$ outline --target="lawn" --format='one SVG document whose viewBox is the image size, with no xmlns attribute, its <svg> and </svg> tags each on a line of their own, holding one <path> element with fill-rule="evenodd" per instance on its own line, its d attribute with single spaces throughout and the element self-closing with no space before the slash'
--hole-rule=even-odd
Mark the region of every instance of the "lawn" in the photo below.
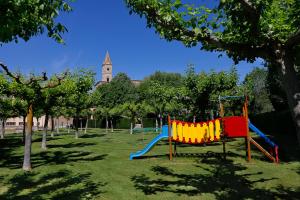
<svg viewBox="0 0 300 200">
<path fill-rule="evenodd" d="M 7 135 L 5 140 L 0 141 L 0 199 L 115 199 L 119 200 L 126 199 L 233 199 L 300 199 L 300 164 L 299 159 L 287 159 L 279 164 L 274 164 L 265 159 L 259 152 L 253 150 L 253 160 L 249 163 L 245 160 L 244 141 L 239 139 L 227 143 L 227 161 L 222 160 L 222 144 L 216 143 L 205 146 L 198 146 L 182 145 L 177 148 L 178 156 L 172 161 L 168 161 L 168 141 L 160 141 L 144 158 L 131 161 L 129 159 L 130 152 L 141 150 L 157 133 L 137 134 L 130 135 L 128 130 L 117 130 L 113 133 L 110 132 L 106 134 L 104 130 L 95 129 L 89 131 L 76 140 L 73 135 L 62 132 L 53 138 L 49 138 L 48 151 L 40 150 L 41 133 L 35 133 L 33 138 L 32 159 L 33 171 L 25 174 L 21 169 L 23 148 L 20 135 L 14 134 Z"/>
</svg>

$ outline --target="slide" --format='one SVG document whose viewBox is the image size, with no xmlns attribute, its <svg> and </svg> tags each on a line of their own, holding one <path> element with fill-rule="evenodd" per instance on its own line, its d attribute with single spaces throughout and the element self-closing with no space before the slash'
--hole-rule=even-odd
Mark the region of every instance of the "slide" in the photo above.
<svg viewBox="0 0 300 200">
<path fill-rule="evenodd" d="M 249 128 L 258 135 L 266 141 L 264 142 L 266 142 L 274 148 L 278 146 L 273 142 L 262 132 L 257 128 L 249 121 Z"/>
<path fill-rule="evenodd" d="M 145 154 L 151 150 L 152 148 L 159 140 L 168 138 L 168 126 L 163 126 L 162 131 L 162 133 L 161 133 L 154 138 L 143 150 L 139 151 L 138 151 L 135 153 L 131 153 L 130 156 L 130 160 L 132 160 L 134 158 L 139 157 Z"/>
</svg>

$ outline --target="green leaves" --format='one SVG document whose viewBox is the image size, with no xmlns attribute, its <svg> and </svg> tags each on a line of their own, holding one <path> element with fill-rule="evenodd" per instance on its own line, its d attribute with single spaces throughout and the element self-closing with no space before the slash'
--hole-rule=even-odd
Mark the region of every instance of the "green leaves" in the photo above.
<svg viewBox="0 0 300 200">
<path fill-rule="evenodd" d="M 70 12 L 72 9 L 69 4 L 69 0 L 63 1 L 65 0 L 42 1 L 38 0 L 20 0 L 18 1 L 0 1 L 0 10 L 1 14 L 0 25 L 1 26 L 0 33 L 0 43 L 7 43 L 13 41 L 18 42 L 19 39 L 28 40 L 33 36 L 47 32 L 48 37 L 52 38 L 59 43 L 63 43 L 62 34 L 67 31 L 66 27 L 56 21 L 60 11 L 66 12 Z"/>
<path fill-rule="evenodd" d="M 210 4 L 210 8 L 201 2 L 195 5 L 176 0 L 171 1 L 159 0 L 127 0 L 126 2 L 130 12 L 134 12 L 147 19 L 147 27 L 154 27 L 157 33 L 168 41 L 176 40 L 182 42 L 185 46 L 190 47 L 201 44 L 203 49 L 209 51 L 225 51 L 227 55 L 237 63 L 241 60 L 245 60 L 252 62 L 258 57 L 269 60 L 274 58 L 274 46 L 282 46 L 299 30 L 300 24 L 300 1 L 296 0 L 274 0 L 270 1 L 254 0 L 248 1 L 226 0 L 215 1 Z M 299 46 L 300 40 L 296 40 L 291 46 Z"/>
</svg>

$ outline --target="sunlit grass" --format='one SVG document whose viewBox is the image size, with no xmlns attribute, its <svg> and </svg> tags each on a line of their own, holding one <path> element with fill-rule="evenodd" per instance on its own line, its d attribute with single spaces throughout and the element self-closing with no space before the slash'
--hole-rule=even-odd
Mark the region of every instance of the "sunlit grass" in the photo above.
<svg viewBox="0 0 300 200">
<path fill-rule="evenodd" d="M 300 194 L 299 190 L 300 184 L 300 165 L 299 160 L 292 160 L 278 164 L 271 163 L 259 152 L 253 149 L 253 159 L 249 164 L 245 159 L 244 141 L 240 139 L 227 143 L 227 161 L 222 160 L 222 145 L 216 142 L 206 146 L 201 145 L 197 146 L 183 145 L 177 147 L 178 156 L 172 161 L 168 161 L 168 141 L 160 141 L 144 158 L 130 161 L 129 154 L 144 147 L 157 133 L 141 133 L 130 135 L 128 130 L 117 130 L 113 133 L 98 129 L 92 129 L 76 140 L 73 134 L 62 131 L 53 138 L 49 136 L 48 147 L 47 151 L 41 150 L 40 145 L 41 138 L 40 133 L 35 133 L 33 139 L 32 158 L 33 172 L 25 173 L 21 170 L 23 155 L 23 147 L 21 143 L 21 135 L 12 134 L 8 135 L 5 140 L 0 141 L 0 199 L 125 199 L 253 199 L 297 199 Z"/>
</svg>

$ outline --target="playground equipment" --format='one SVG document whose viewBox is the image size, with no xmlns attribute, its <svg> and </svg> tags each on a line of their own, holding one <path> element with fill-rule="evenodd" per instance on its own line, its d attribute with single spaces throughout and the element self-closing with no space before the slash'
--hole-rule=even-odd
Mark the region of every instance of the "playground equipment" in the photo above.
<svg viewBox="0 0 300 200">
<path fill-rule="evenodd" d="M 130 160 L 141 156 L 150 151 L 155 144 L 160 140 L 165 139 L 169 139 L 169 157 L 172 161 L 173 152 L 173 148 L 172 146 L 174 141 L 174 149 L 176 154 L 176 143 L 200 144 L 214 142 L 222 141 L 223 145 L 223 151 L 225 159 L 226 157 L 226 144 L 227 138 L 245 138 L 247 160 L 250 161 L 251 159 L 251 148 L 250 144 L 253 144 L 255 146 L 271 160 L 276 163 L 279 161 L 278 156 L 278 146 L 268 138 L 268 137 L 252 124 L 248 118 L 248 111 L 247 109 L 248 101 L 247 97 L 235 96 L 229 96 L 225 97 L 219 97 L 220 113 L 221 117 L 216 119 L 204 122 L 193 123 L 175 120 L 170 120 L 170 117 L 168 117 L 168 125 L 163 126 L 162 132 L 158 135 L 142 150 L 135 153 L 130 153 Z M 224 117 L 224 106 L 223 101 L 227 100 L 236 99 L 240 99 L 243 98 L 244 100 L 242 116 L 234 116 Z M 264 139 L 266 143 L 271 146 L 275 155 L 274 156 L 267 151 L 252 138 L 249 132 L 249 128 L 260 137 Z"/>
</svg>

